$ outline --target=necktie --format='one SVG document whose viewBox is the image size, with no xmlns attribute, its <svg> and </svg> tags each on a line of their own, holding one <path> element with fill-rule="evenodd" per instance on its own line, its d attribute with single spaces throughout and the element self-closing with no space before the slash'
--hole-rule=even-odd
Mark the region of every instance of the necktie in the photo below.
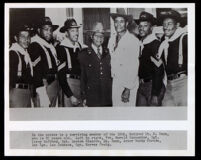
<svg viewBox="0 0 201 160">
<path fill-rule="evenodd" d="M 118 45 L 119 39 L 120 41 L 120 36 L 118 34 L 116 37 L 116 41 L 114 49 L 115 51 Z"/>
<path fill-rule="evenodd" d="M 100 60 L 101 58 L 100 47 L 98 47 L 97 50 L 97 55 Z"/>
</svg>

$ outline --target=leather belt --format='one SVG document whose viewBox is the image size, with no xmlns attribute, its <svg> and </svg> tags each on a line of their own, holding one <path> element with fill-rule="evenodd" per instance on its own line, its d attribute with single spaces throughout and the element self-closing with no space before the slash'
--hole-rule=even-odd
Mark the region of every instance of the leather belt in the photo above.
<svg viewBox="0 0 201 160">
<path fill-rule="evenodd" d="M 30 89 L 30 85 L 28 84 L 20 83 L 16 83 L 14 88 L 25 89 Z"/>
<path fill-rule="evenodd" d="M 75 74 L 67 74 L 67 78 L 78 79 L 80 80 L 80 76 Z"/>
<path fill-rule="evenodd" d="M 181 71 L 183 72 L 179 72 L 175 74 L 171 74 L 167 76 L 167 79 L 170 80 L 174 80 L 179 78 L 183 75 L 188 75 L 186 73 L 188 72 L 185 71 Z"/>
</svg>

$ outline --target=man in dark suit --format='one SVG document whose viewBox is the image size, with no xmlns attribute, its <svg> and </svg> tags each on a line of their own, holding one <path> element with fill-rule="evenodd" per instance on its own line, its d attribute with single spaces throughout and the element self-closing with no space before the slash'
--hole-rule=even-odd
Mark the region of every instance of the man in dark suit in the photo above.
<svg viewBox="0 0 201 160">
<path fill-rule="evenodd" d="M 86 106 L 90 107 L 101 106 L 112 106 L 112 88 L 111 67 L 110 62 L 111 58 L 108 49 L 102 46 L 102 45 L 104 41 L 104 31 L 102 23 L 98 22 L 94 24 L 91 37 L 92 41 L 91 45 L 87 48 L 82 50 L 79 55 L 79 59 L 81 67 L 81 93 L 83 101 L 83 105 Z"/>
<path fill-rule="evenodd" d="M 36 107 L 55 107 L 57 101 L 59 89 L 57 78 L 57 67 L 59 63 L 57 56 L 56 50 L 52 43 L 53 39 L 53 31 L 55 31 L 58 27 L 58 25 L 53 25 L 49 17 L 43 17 L 37 26 L 37 34 L 32 38 L 32 42 L 28 49 L 32 61 L 34 72 L 33 78 L 34 80 L 34 86 L 36 91 L 35 95 L 35 99 L 34 103 Z"/>
</svg>

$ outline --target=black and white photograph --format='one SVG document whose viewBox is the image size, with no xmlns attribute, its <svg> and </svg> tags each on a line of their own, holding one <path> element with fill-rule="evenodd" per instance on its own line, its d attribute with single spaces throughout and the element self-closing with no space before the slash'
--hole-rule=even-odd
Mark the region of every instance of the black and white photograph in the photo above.
<svg viewBox="0 0 201 160">
<path fill-rule="evenodd" d="M 114 8 L 115 13 L 111 13 L 110 8 L 82 8 L 82 21 L 74 14 L 77 8 L 66 8 L 66 14 L 61 15 L 61 18 L 54 15 L 54 11 L 60 11 L 60 9 L 40 9 L 10 8 L 10 37 L 9 60 L 9 96 L 10 108 L 27 107 L 105 107 L 131 106 L 135 107 L 142 106 L 187 106 L 187 84 L 188 74 L 187 70 L 188 50 L 188 39 L 187 8 L 137 8 Z M 61 26 L 52 20 L 58 18 L 57 22 L 66 19 Z M 112 19 L 114 26 L 110 23 L 110 18 Z M 82 41 L 78 38 L 81 33 Z M 44 13 L 49 10 L 49 15 Z M 82 26 L 82 32 L 78 31 Z"/>
<path fill-rule="evenodd" d="M 83 120 L 103 120 L 104 124 L 111 120 L 140 120 L 150 122 L 147 120 L 173 120 L 173 122 L 190 120 L 194 114 L 194 90 L 195 64 L 194 59 L 195 55 L 193 39 L 195 26 L 194 21 L 194 6 L 185 4 L 151 4 L 114 4 L 114 8 L 110 3 L 98 4 L 82 4 L 81 7 L 76 4 L 67 3 L 63 4 L 49 4 L 44 5 L 32 4 L 23 7 L 23 3 L 15 4 L 10 3 L 6 5 L 5 62 L 5 89 L 6 97 L 5 101 L 6 119 L 11 122 L 20 121 L 34 122 L 51 121 L 75 121 L 79 122 Z M 172 128 L 163 128 L 172 138 L 171 142 L 166 141 L 173 150 L 187 149 L 189 139 L 185 127 L 176 125 Z M 135 130 L 155 130 L 157 126 L 148 129 L 145 124 Z M 18 136 L 22 138 L 24 136 L 11 130 L 10 139 Z M 58 131 L 54 127 L 45 131 Z M 42 126 L 35 130 L 43 130 Z M 72 130 L 68 129 L 61 129 L 61 131 Z M 15 146 L 19 144 L 9 143 Z M 160 137 L 165 135 L 159 133 Z M 25 131 L 32 131 L 32 128 Z M 182 142 L 178 141 L 179 136 Z M 32 125 L 37 128 L 36 124 Z M 87 124 L 82 127 L 86 128 Z M 176 132 L 174 136 L 173 130 Z M 103 128 L 101 130 L 108 130 Z"/>
</svg>

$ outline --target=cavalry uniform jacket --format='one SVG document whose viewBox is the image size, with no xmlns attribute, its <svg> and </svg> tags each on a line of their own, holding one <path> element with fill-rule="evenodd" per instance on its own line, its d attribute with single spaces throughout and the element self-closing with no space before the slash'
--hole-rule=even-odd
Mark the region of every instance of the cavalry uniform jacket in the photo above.
<svg viewBox="0 0 201 160">
<path fill-rule="evenodd" d="M 56 56 L 56 51 L 53 45 L 51 44 L 50 44 L 43 39 L 36 35 L 32 40 L 32 42 L 29 47 L 28 50 L 33 64 L 34 70 L 34 75 L 33 77 L 34 81 L 34 85 L 36 88 L 39 87 L 43 86 L 43 79 L 46 79 L 48 83 L 49 84 L 55 80 L 57 72 L 57 64 L 58 62 Z"/>
<path fill-rule="evenodd" d="M 20 44 L 15 43 L 11 46 L 10 50 L 9 55 L 10 75 L 10 89 L 11 89 L 16 87 L 16 84 L 24 84 L 28 85 L 32 84 L 32 65 L 27 52 L 23 51 L 23 48 L 18 45 Z"/>
<path fill-rule="evenodd" d="M 80 64 L 78 60 L 78 54 L 81 50 L 82 47 L 80 43 L 78 42 L 73 45 L 72 44 L 69 39 L 65 38 L 61 43 L 61 44 L 56 47 L 57 52 L 59 61 L 60 61 L 58 68 L 58 73 L 59 83 L 63 91 L 67 97 L 71 97 L 73 94 L 69 85 L 68 86 L 67 77 L 71 76 L 76 77 L 79 79 L 81 73 Z"/>
<path fill-rule="evenodd" d="M 162 42 L 160 45 L 157 56 L 158 59 L 162 60 L 165 66 L 166 73 L 167 75 L 167 79 L 171 78 L 172 76 L 173 75 L 181 73 L 183 73 L 187 75 L 187 54 L 188 50 L 187 39 L 187 32 L 186 27 L 182 28 L 179 27 L 175 32 L 172 37 L 168 38 L 166 37 L 162 37 Z"/>
<path fill-rule="evenodd" d="M 157 66 L 153 63 L 156 62 L 157 64 L 156 54 L 158 53 L 158 49 L 160 44 L 160 41 L 152 34 L 150 35 L 148 35 L 141 43 L 141 51 L 139 57 L 140 64 L 139 67 L 139 73 L 138 71 L 139 78 L 145 81 L 152 80 L 152 95 L 158 96 L 160 92 L 160 90 L 162 83 L 161 84 L 164 74 L 164 70 L 163 65 Z M 158 76 L 157 78 L 155 77 Z"/>
<path fill-rule="evenodd" d="M 167 75 L 168 76 L 172 74 L 175 74 L 180 72 L 185 71 L 187 75 L 187 54 L 188 50 L 187 45 L 187 35 L 181 35 L 173 41 L 171 42 L 169 42 L 169 46 L 168 51 L 167 60 L 165 60 L 165 56 L 163 51 L 163 56 L 162 58 L 165 64 L 166 71 Z M 182 55 L 183 59 L 181 64 L 179 64 L 179 47 L 182 47 Z M 164 40 L 164 36 L 163 39 L 161 40 Z"/>
<path fill-rule="evenodd" d="M 97 54 L 92 47 L 93 46 L 89 46 L 89 47 L 82 50 L 79 55 L 79 59 L 81 66 L 81 88 L 82 98 L 87 100 L 86 101 L 86 105 L 89 106 L 111 106 L 112 104 L 112 86 L 111 69 L 110 60 L 111 60 L 109 52 L 110 51 L 106 48 L 102 48 L 102 55 L 100 59 Z"/>
</svg>

